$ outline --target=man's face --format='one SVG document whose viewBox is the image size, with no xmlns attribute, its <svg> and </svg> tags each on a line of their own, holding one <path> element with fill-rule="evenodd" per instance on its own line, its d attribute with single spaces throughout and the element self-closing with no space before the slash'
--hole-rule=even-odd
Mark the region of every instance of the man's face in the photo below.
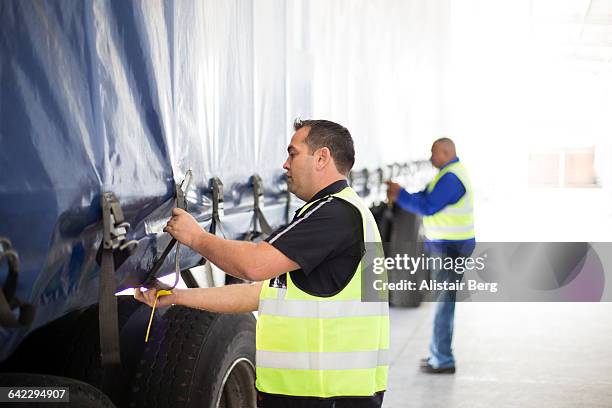
<svg viewBox="0 0 612 408">
<path fill-rule="evenodd" d="M 434 143 L 432 146 L 431 151 L 431 157 L 430 159 L 433 166 L 437 168 L 441 168 L 446 162 L 446 157 L 445 153 L 441 147 L 438 143 Z"/>
<path fill-rule="evenodd" d="M 315 163 L 314 156 L 310 154 L 308 145 L 304 142 L 307 137 L 310 127 L 302 127 L 294 134 L 288 147 L 288 157 L 283 166 L 287 173 L 288 190 L 301 199 L 308 200 L 311 192 L 311 188 L 315 172 Z"/>
</svg>

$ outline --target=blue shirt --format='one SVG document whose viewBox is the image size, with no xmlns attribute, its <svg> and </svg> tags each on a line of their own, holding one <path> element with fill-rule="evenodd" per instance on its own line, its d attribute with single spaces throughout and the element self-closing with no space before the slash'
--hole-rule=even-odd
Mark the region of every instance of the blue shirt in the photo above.
<svg viewBox="0 0 612 408">
<path fill-rule="evenodd" d="M 416 193 L 408 193 L 405 189 L 401 189 L 396 202 L 397 205 L 404 210 L 426 216 L 432 215 L 440 211 L 448 205 L 454 204 L 462 198 L 466 191 L 463 184 L 455 174 L 449 172 L 442 176 L 438 181 L 430 193 L 425 189 Z M 459 253 L 471 253 L 475 245 L 475 238 L 465 240 L 427 240 L 425 247 L 428 252 L 435 252 L 442 251 L 447 252 L 448 246 L 453 246 Z M 442 169 L 451 164 L 460 161 L 456 158 L 445 165 Z"/>
</svg>

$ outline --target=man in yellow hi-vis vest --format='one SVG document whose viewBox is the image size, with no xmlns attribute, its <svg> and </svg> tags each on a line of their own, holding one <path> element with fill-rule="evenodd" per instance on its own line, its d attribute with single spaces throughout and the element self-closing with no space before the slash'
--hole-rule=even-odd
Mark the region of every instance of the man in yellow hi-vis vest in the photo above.
<svg viewBox="0 0 612 408">
<path fill-rule="evenodd" d="M 308 120 L 294 122 L 295 132 L 288 147 L 288 157 L 282 168 L 286 170 L 289 190 L 306 203 L 297 213 L 289 225 L 274 232 L 262 243 L 227 240 L 205 232 L 187 212 L 176 208 L 165 230 L 182 243 L 196 251 L 230 275 L 257 283 L 233 285 L 217 288 L 175 289 L 171 295 L 160 297 L 159 306 L 177 304 L 219 312 L 236 312 L 259 311 L 256 336 L 256 386 L 258 390 L 258 407 L 380 407 L 387 384 L 389 337 L 388 303 L 384 302 L 362 302 L 362 275 L 372 242 L 379 248 L 380 237 L 374 218 L 365 204 L 348 185 L 347 176 L 354 163 L 353 139 L 347 129 L 333 122 L 322 120 Z M 135 290 L 135 298 L 153 306 L 156 290 L 144 292 Z"/>
<path fill-rule="evenodd" d="M 435 141 L 432 147 L 431 163 L 440 170 L 434 178 L 423 191 L 411 194 L 396 183 L 389 182 L 387 194 L 389 199 L 405 210 L 422 215 L 426 240 L 425 249 L 430 258 L 455 259 L 469 256 L 475 248 L 475 242 L 472 187 L 466 169 L 457 157 L 454 142 L 448 138 L 442 138 Z M 438 294 L 434 320 L 433 334 L 430 344 L 430 356 L 421 360 L 421 371 L 434 374 L 445 373 L 451 374 L 455 372 L 455 361 L 451 347 L 453 331 L 456 292 L 451 290 Z M 439 282 L 460 282 L 464 274 L 440 267 L 439 263 L 431 262 L 434 266 L 431 278 Z"/>
</svg>

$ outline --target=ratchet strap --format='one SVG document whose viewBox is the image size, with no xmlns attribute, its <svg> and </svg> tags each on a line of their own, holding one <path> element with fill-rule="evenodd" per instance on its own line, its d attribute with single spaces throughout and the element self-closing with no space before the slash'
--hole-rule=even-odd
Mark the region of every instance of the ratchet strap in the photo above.
<svg viewBox="0 0 612 408">
<path fill-rule="evenodd" d="M 145 342 L 148 342 L 149 334 L 157 303 L 159 297 L 171 294 L 173 289 L 178 285 L 181 274 L 180 267 L 180 243 L 174 238 L 172 238 L 148 274 L 143 286 L 150 288 L 154 287 L 158 289 L 153 307 L 152 308 L 150 317 L 145 337 Z M 172 286 L 168 286 L 156 278 L 156 274 L 160 269 L 169 254 L 176 244 L 175 259 L 175 279 Z M 188 170 L 183 180 L 180 185 L 175 185 L 176 201 L 176 207 L 185 210 L 187 208 L 185 196 L 188 190 L 192 175 L 192 171 Z M 138 287 L 133 290 L 140 290 Z"/>
<path fill-rule="evenodd" d="M 209 180 L 209 188 L 211 192 L 212 204 L 212 211 L 211 222 L 209 228 L 209 233 L 217 236 L 217 229 L 223 238 L 227 238 L 224 230 L 222 227 L 221 219 L 224 215 L 224 189 L 223 184 L 219 178 L 215 176 Z M 199 265 L 203 265 L 208 261 L 204 258 L 201 258 Z"/>
<path fill-rule="evenodd" d="M 116 261 L 115 256 L 116 252 L 122 253 L 121 259 L 125 260 L 137 246 L 137 241 L 127 241 L 126 235 L 130 225 L 126 222 L 119 201 L 113 192 L 102 193 L 101 203 L 103 216 L 103 240 L 101 248 L 101 263 L 99 293 L 99 324 L 101 363 L 104 370 L 102 390 L 113 398 L 117 390 L 114 384 L 121 372 L 120 342 L 119 333 L 115 275 Z"/>
<path fill-rule="evenodd" d="M 370 193 L 370 188 L 369 184 L 370 180 L 370 173 L 368 169 L 366 168 L 364 169 L 363 170 L 363 174 L 364 182 L 363 193 L 362 193 L 364 197 L 367 197 Z"/>
<path fill-rule="evenodd" d="M 285 218 L 285 225 L 289 225 L 291 218 L 291 198 L 292 194 L 287 187 L 286 195 L 286 199 Z"/>
<path fill-rule="evenodd" d="M 267 221 L 263 212 L 264 200 L 264 196 L 263 183 L 261 178 L 258 174 L 254 174 L 251 178 L 251 184 L 253 189 L 254 211 L 252 223 L 252 231 L 250 231 L 245 239 L 250 241 L 257 237 L 262 233 L 268 236 L 272 234 L 273 230 Z"/>
<path fill-rule="evenodd" d="M 223 184 L 218 177 L 214 177 L 210 179 L 209 186 L 212 192 L 212 214 L 211 223 L 209 228 L 209 232 L 214 235 L 216 235 L 217 229 L 220 231 L 222 236 L 227 237 L 222 227 L 221 218 L 224 214 L 224 191 Z"/>
<path fill-rule="evenodd" d="M 178 284 L 180 275 L 180 267 L 179 263 L 180 257 L 180 243 L 174 238 L 172 238 L 160 256 L 155 262 L 152 268 L 147 275 L 143 286 L 148 287 L 154 287 L 167 290 L 171 290 Z M 173 285 L 169 286 L 156 279 L 156 274 L 158 273 L 166 259 L 176 244 L 175 259 L 175 280 Z M 192 175 L 192 171 L 188 170 L 183 180 L 180 185 L 175 185 L 176 203 L 176 208 L 180 208 L 186 211 L 186 204 L 185 195 L 191 181 Z"/>
<path fill-rule="evenodd" d="M 6 258 L 8 266 L 8 273 L 4 284 L 0 291 L 0 326 L 5 327 L 23 327 L 28 326 L 33 322 L 36 310 L 34 306 L 21 301 L 15 297 L 19 270 L 19 258 L 17 253 L 12 248 L 12 244 L 8 239 L 0 237 L 0 265 Z M 18 309 L 19 313 L 18 317 L 14 316 L 13 309 Z"/>
</svg>

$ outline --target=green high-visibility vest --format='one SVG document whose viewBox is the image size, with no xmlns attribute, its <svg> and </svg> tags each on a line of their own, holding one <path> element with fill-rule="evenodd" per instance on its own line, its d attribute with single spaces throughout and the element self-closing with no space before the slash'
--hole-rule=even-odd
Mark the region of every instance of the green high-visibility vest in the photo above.
<svg viewBox="0 0 612 408">
<path fill-rule="evenodd" d="M 349 284 L 337 294 L 329 297 L 317 297 L 300 290 L 292 281 L 291 272 L 287 273 L 286 288 L 270 287 L 270 281 L 264 281 L 261 291 L 256 336 L 256 388 L 263 392 L 280 395 L 314 397 L 369 396 L 386 389 L 388 372 L 389 330 L 388 301 L 361 302 L 362 269 L 371 263 L 373 244 L 366 245 L 366 252 Z M 380 255 L 380 235 L 372 213 L 354 191 L 349 186 L 339 192 L 308 204 L 299 213 L 302 217 L 294 223 L 305 221 L 309 215 L 334 197 L 344 200 L 358 209 L 362 217 L 365 243 L 374 243 L 375 251 Z"/>
<path fill-rule="evenodd" d="M 424 232 L 427 239 L 432 240 L 464 240 L 474 238 L 473 193 L 469 177 L 465 168 L 461 162 L 455 162 L 448 165 L 441 170 L 427 187 L 427 192 L 430 193 L 434 188 L 440 179 L 447 173 L 453 173 L 459 178 L 465 189 L 465 193 L 457 203 L 448 205 L 433 215 L 423 217 Z"/>
</svg>

